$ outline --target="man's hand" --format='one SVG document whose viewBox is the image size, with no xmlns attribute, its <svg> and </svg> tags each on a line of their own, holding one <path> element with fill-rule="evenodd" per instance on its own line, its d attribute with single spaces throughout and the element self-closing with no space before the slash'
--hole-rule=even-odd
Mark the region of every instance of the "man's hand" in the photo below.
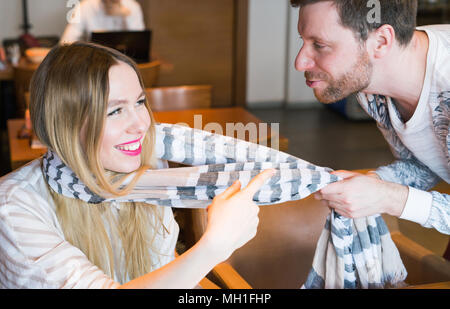
<svg viewBox="0 0 450 309">
<path fill-rule="evenodd" d="M 366 175 L 348 171 L 336 171 L 331 173 L 345 179 L 331 184 L 314 194 L 315 198 L 321 201 L 325 206 L 335 209 L 336 212 L 346 217 L 353 218 L 358 218 L 376 214 L 387 213 L 394 216 L 400 216 L 407 200 L 408 192 L 408 187 L 393 183 L 383 181 L 374 173 Z"/>
</svg>

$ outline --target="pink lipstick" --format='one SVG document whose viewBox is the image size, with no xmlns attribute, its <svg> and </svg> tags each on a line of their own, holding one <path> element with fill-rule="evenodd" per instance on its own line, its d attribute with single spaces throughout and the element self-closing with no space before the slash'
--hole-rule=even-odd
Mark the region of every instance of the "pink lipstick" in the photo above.
<svg viewBox="0 0 450 309">
<path fill-rule="evenodd" d="M 116 149 L 127 155 L 132 156 L 136 156 L 140 154 L 142 150 L 141 139 L 141 138 L 136 140 L 121 144 L 114 146 Z"/>
</svg>

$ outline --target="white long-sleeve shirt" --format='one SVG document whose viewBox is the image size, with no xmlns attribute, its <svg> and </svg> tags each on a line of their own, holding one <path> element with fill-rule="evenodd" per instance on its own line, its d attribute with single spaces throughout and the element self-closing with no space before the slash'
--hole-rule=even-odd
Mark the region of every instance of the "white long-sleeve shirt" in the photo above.
<svg viewBox="0 0 450 309">
<path fill-rule="evenodd" d="M 102 0 L 81 0 L 73 9 L 73 14 L 70 19 L 60 40 L 61 43 L 71 43 L 78 40 L 89 40 L 92 32 L 103 31 L 123 31 L 127 30 L 134 31 L 140 31 L 145 29 L 143 14 L 140 5 L 134 0 L 121 0 L 123 6 L 131 11 L 127 17 L 117 16 L 112 16 L 106 15 L 103 5 Z"/>
<path fill-rule="evenodd" d="M 117 278 L 111 278 L 91 262 L 80 249 L 72 245 L 65 239 L 64 234 L 56 215 L 55 206 L 46 186 L 40 165 L 40 159 L 36 159 L 25 166 L 7 175 L 0 178 L 0 288 L 114 288 L 120 285 Z M 169 231 L 156 234 L 155 246 L 160 248 L 158 254 L 152 253 L 152 261 L 156 261 L 154 270 L 174 260 L 174 251 L 178 236 L 179 228 L 173 216 L 171 208 L 165 206 L 163 224 Z M 116 261 L 115 266 L 116 274 L 122 272 L 123 261 L 116 258 L 120 256 L 121 245 L 119 239 L 113 242 L 113 253 Z M 121 204 L 111 205 L 117 213 Z"/>
</svg>

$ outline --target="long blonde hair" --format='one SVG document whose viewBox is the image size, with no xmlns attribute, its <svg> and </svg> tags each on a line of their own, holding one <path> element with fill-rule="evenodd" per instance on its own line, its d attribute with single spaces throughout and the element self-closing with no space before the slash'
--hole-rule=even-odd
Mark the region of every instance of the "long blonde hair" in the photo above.
<svg viewBox="0 0 450 309">
<path fill-rule="evenodd" d="M 150 115 L 151 124 L 142 144 L 141 165 L 132 181 L 123 188 L 118 189 L 121 182 L 127 175 L 104 170 L 99 156 L 99 152 L 107 110 L 107 103 L 109 92 L 109 82 L 108 75 L 110 67 L 121 61 L 131 66 L 138 76 L 142 89 L 145 89 L 139 71 L 133 61 L 124 55 L 112 49 L 89 43 L 77 42 L 70 45 L 55 46 L 43 61 L 33 76 L 30 87 L 30 114 L 34 131 L 43 144 L 56 153 L 61 159 L 91 191 L 102 196 L 109 195 L 118 196 L 127 194 L 132 188 L 140 175 L 155 164 L 154 151 L 154 121 L 147 99 L 145 105 Z M 56 206 L 56 212 L 67 240 L 84 252 L 90 260 L 112 278 L 117 277 L 120 282 L 138 277 L 152 270 L 152 265 L 158 262 L 153 260 L 151 252 L 157 253 L 158 248 L 153 247 L 155 236 L 166 229 L 162 226 L 163 208 L 141 203 L 121 203 L 119 215 L 115 216 L 109 203 L 89 204 L 80 200 L 65 197 L 49 189 Z M 115 264 L 113 245 L 119 238 L 123 244 L 120 260 L 125 259 L 125 270 L 120 270 Z M 80 140 L 80 132 L 84 124 L 84 145 Z"/>
</svg>

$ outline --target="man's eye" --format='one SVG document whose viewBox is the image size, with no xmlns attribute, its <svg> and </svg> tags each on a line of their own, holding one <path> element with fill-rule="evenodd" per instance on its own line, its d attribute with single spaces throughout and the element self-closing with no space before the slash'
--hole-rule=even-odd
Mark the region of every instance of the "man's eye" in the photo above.
<svg viewBox="0 0 450 309">
<path fill-rule="evenodd" d="M 116 109 L 106 115 L 111 116 L 116 115 L 121 113 L 122 109 L 123 108 L 118 108 Z"/>
<path fill-rule="evenodd" d="M 326 46 L 316 43 L 314 43 L 314 47 L 317 49 L 320 49 L 325 47 Z"/>
</svg>

